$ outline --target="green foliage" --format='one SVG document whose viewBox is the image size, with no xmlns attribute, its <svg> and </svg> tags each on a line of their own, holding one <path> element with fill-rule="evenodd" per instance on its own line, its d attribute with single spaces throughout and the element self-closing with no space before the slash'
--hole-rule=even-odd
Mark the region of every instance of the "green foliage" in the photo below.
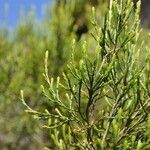
<svg viewBox="0 0 150 150">
<path fill-rule="evenodd" d="M 48 107 L 44 97 L 43 97 L 39 88 L 40 85 L 43 81 L 42 73 L 43 71 L 43 61 L 45 50 L 49 50 L 50 54 L 50 58 L 48 62 L 51 66 L 49 68 L 52 76 L 59 75 L 65 67 L 65 64 L 72 44 L 68 42 L 75 36 L 73 31 L 68 29 L 71 23 L 71 14 L 65 15 L 71 6 L 61 5 L 57 8 L 62 10 L 55 13 L 56 16 L 51 17 L 51 19 L 47 19 L 41 23 L 37 23 L 32 12 L 29 15 L 29 19 L 20 23 L 14 32 L 13 39 L 8 39 L 10 38 L 5 31 L 1 32 L 0 43 L 0 96 L 1 105 L 0 106 L 0 111 L 1 115 L 0 122 L 1 125 L 0 130 L 0 144 L 2 149 L 41 149 L 43 146 L 43 140 L 47 141 L 47 138 L 43 136 L 44 133 L 39 130 L 39 126 L 35 120 L 30 121 L 32 117 L 25 115 L 23 109 L 22 105 L 18 100 L 20 88 L 25 91 L 25 97 L 30 105 L 35 108 L 43 108 Z M 64 20 L 64 26 L 57 25 L 59 19 Z M 37 101 L 37 95 L 41 100 L 42 101 Z M 64 18 L 68 20 L 70 21 L 65 21 Z M 59 59 L 60 63 L 57 63 Z"/>
<path fill-rule="evenodd" d="M 42 149 L 44 145 L 51 149 L 135 149 L 149 149 L 150 123 L 149 115 L 149 91 L 150 87 L 149 72 L 150 57 L 149 48 L 149 38 L 147 34 L 148 30 L 143 29 L 140 35 L 138 27 L 139 22 L 137 14 L 135 17 L 132 5 L 124 5 L 127 1 L 123 1 L 123 5 L 117 4 L 113 4 L 112 8 L 107 13 L 108 0 L 78 0 L 74 1 L 70 0 L 57 0 L 53 5 L 46 13 L 45 20 L 38 22 L 34 16 L 34 11 L 30 11 L 28 18 L 21 16 L 21 20 L 11 35 L 7 28 L 0 30 L 0 122 L 0 149 L 11 150 Z M 33 114 L 36 119 L 24 112 L 24 106 L 18 101 L 20 89 L 23 89 L 25 102 L 28 111 Z M 93 15 L 91 18 L 91 5 L 96 7 L 93 10 Z M 43 66 L 44 55 L 46 50 L 45 68 Z M 42 90 L 38 87 L 43 83 Z M 114 106 L 118 99 L 119 99 L 118 105 Z M 114 114 L 111 114 L 113 107 L 114 107 Z M 40 129 L 42 122 L 44 129 Z M 42 120 L 40 124 L 38 119 Z M 43 78 L 42 73 L 45 72 Z"/>
<path fill-rule="evenodd" d="M 39 126 L 38 121 L 32 119 L 32 117 L 24 113 L 22 104 L 18 101 L 20 89 L 23 89 L 25 94 L 24 95 L 27 103 L 32 107 L 43 110 L 46 108 L 51 110 L 51 106 L 47 104 L 46 98 L 41 94 L 41 90 L 39 87 L 41 83 L 46 84 L 43 80 L 42 72 L 44 72 L 43 65 L 44 55 L 46 50 L 50 51 L 49 52 L 49 58 L 48 63 L 49 75 L 54 77 L 56 79 L 57 76 L 62 74 L 63 71 L 66 70 L 66 63 L 71 52 L 70 50 L 72 46 L 71 42 L 73 38 L 77 39 L 76 32 L 78 28 L 78 24 L 74 20 L 75 9 L 78 11 L 81 2 L 75 3 L 69 0 L 66 4 L 64 0 L 59 3 L 55 2 L 52 8 L 46 12 L 45 20 L 38 22 L 34 16 L 34 11 L 31 11 L 27 17 L 22 16 L 20 21 L 13 33 L 9 33 L 9 31 L 7 28 L 3 29 L 2 27 L 0 34 L 0 115 L 1 113 L 0 122 L 0 149 L 16 149 L 14 150 L 27 149 L 42 149 L 43 143 L 49 145 L 49 136 L 47 132 L 40 130 Z M 87 17 L 86 14 L 89 14 L 89 4 L 87 1 L 83 1 L 86 5 L 85 17 Z M 79 46 L 81 41 L 90 37 L 85 35 L 85 34 L 80 37 Z M 81 55 L 79 51 L 77 55 Z M 91 43 L 93 42 L 89 40 Z"/>
<path fill-rule="evenodd" d="M 148 49 L 143 50 L 142 47 L 137 46 L 140 32 L 139 29 L 139 22 L 140 2 L 137 3 L 137 7 L 135 13 L 131 0 L 110 0 L 109 11 L 106 13 L 103 26 L 99 29 L 94 8 L 93 9 L 93 18 L 92 23 L 94 27 L 92 35 L 96 41 L 95 49 L 88 49 L 88 43 L 82 42 L 82 47 L 78 47 L 78 43 L 74 40 L 72 46 L 72 54 L 70 60 L 68 63 L 68 69 L 62 74 L 64 75 L 56 78 L 58 79 L 49 78 L 48 65 L 48 58 L 49 54 L 47 50 L 45 57 L 45 70 L 44 77 L 48 85 L 41 85 L 43 93 L 47 99 L 48 104 L 51 108 L 44 111 L 40 109 L 37 111 L 32 109 L 24 100 L 23 91 L 21 91 L 21 98 L 23 103 L 27 109 L 26 111 L 34 115 L 35 118 L 48 121 L 42 126 L 49 129 L 51 142 L 50 149 L 103 149 L 118 149 L 122 150 L 134 149 L 138 150 L 150 148 L 149 122 L 150 104 L 150 54 Z M 80 60 L 78 61 L 78 51 L 80 51 Z"/>
</svg>

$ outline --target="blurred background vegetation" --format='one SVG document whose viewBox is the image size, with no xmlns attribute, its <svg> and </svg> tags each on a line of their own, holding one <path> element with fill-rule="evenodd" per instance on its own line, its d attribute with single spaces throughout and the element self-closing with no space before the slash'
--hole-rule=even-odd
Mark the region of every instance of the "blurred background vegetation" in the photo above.
<svg viewBox="0 0 150 150">
<path fill-rule="evenodd" d="M 7 27 L 1 27 L 0 30 L 0 149 L 5 150 L 41 150 L 45 146 L 49 146 L 50 144 L 48 131 L 44 131 L 38 123 L 29 115 L 24 112 L 24 108 L 19 99 L 20 95 L 19 94 L 21 89 L 23 89 L 25 98 L 30 106 L 36 108 L 44 109 L 48 107 L 46 100 L 41 91 L 40 86 L 44 81 L 42 74 L 44 71 L 44 59 L 45 51 L 49 50 L 49 72 L 50 76 L 55 78 L 63 72 L 66 68 L 66 63 L 68 60 L 70 54 L 70 50 L 72 46 L 72 39 L 75 38 L 78 42 L 78 47 L 86 40 L 88 44 L 88 48 L 92 50 L 94 45 L 94 40 L 91 34 L 93 30 L 91 19 L 91 6 L 95 6 L 98 14 L 97 19 L 99 24 L 103 24 L 103 18 L 108 5 L 108 0 L 55 0 L 53 4 L 50 5 L 46 11 L 45 19 L 40 22 L 38 22 L 33 10 L 29 11 L 28 16 L 25 16 L 20 21 L 14 30 L 11 34 Z M 147 16 L 147 9 L 150 9 L 150 0 L 142 0 L 141 26 L 143 27 L 140 39 L 143 40 L 148 41 L 149 14 Z"/>
</svg>

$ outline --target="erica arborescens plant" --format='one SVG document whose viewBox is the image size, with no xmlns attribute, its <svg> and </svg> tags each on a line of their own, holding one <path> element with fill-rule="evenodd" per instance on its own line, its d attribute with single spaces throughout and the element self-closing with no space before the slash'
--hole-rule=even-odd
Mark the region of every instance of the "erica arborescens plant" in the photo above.
<svg viewBox="0 0 150 150">
<path fill-rule="evenodd" d="M 95 46 L 95 51 L 89 51 L 85 42 L 79 50 L 81 52 L 81 57 L 80 61 L 76 62 L 76 53 L 79 51 L 75 48 L 77 43 L 73 41 L 71 60 L 68 64 L 68 70 L 64 73 L 62 77 L 57 77 L 56 81 L 48 76 L 48 66 L 47 62 L 48 58 L 48 52 L 46 52 L 45 63 L 45 71 L 44 76 L 48 86 L 41 86 L 44 94 L 52 109 L 43 112 L 34 110 L 27 105 L 24 100 L 22 90 L 21 93 L 21 97 L 23 104 L 27 107 L 27 111 L 39 119 L 47 120 L 47 124 L 43 125 L 50 130 L 51 138 L 51 146 L 48 148 L 57 149 L 84 149 L 95 150 L 99 149 L 106 150 L 110 149 L 131 150 L 150 149 L 150 120 L 149 116 L 150 110 L 150 71 L 150 63 L 149 52 L 145 50 L 144 52 L 139 48 L 137 46 L 139 34 L 139 22 L 140 2 L 137 3 L 136 10 L 134 10 L 133 3 L 131 0 L 110 0 L 109 9 L 105 16 L 103 27 L 99 28 L 96 21 L 96 15 L 93 7 L 93 18 L 92 22 L 95 30 L 92 35 L 97 42 L 97 46 Z"/>
</svg>

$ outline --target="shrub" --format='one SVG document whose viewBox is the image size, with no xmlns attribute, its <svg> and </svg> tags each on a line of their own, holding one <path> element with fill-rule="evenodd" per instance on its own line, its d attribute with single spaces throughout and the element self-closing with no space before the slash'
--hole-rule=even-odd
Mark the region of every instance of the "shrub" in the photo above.
<svg viewBox="0 0 150 150">
<path fill-rule="evenodd" d="M 44 94 L 48 102 L 52 109 L 47 109 L 43 112 L 39 110 L 37 111 L 28 106 L 24 100 L 23 91 L 21 91 L 21 100 L 26 107 L 28 112 L 32 114 L 38 119 L 42 119 L 48 121 L 42 127 L 49 128 L 51 144 L 49 148 L 55 149 L 118 149 L 122 150 L 133 149 L 150 149 L 150 131 L 149 124 L 150 120 L 149 116 L 150 110 L 150 77 L 150 55 L 148 51 L 137 47 L 139 34 L 139 22 L 140 2 L 137 3 L 137 7 L 135 13 L 131 0 L 110 0 L 109 9 L 105 16 L 104 25 L 99 29 L 95 18 L 96 18 L 95 10 L 93 8 L 93 19 L 92 21 L 95 31 L 92 35 L 97 43 L 95 50 L 89 51 L 86 45 L 86 41 L 77 51 L 76 47 L 77 43 L 73 41 L 71 60 L 68 64 L 68 69 L 63 74 L 63 76 L 57 77 L 56 82 L 52 77 L 50 80 L 48 73 L 48 52 L 46 52 L 45 59 L 45 70 L 44 77 L 47 82 L 47 86 L 41 86 Z M 81 59 L 77 62 L 76 54 L 79 50 Z"/>
</svg>

